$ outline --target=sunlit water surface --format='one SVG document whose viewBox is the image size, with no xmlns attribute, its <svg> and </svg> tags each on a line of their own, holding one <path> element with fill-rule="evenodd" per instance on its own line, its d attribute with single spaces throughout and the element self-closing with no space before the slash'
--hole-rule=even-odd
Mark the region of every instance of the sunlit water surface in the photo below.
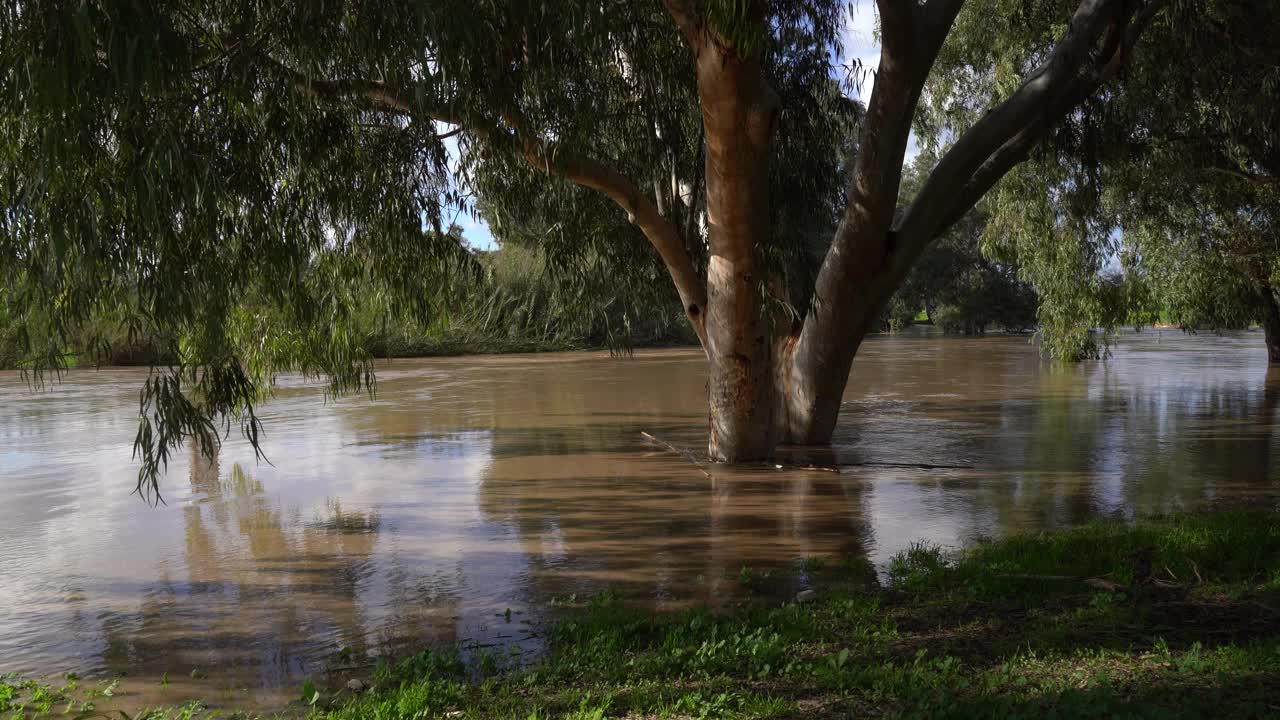
<svg viewBox="0 0 1280 720">
<path fill-rule="evenodd" d="M 1166 332 L 1124 336 L 1109 361 L 1066 366 L 1043 362 L 1025 338 L 944 339 L 928 336 L 872 339 L 857 358 L 835 444 L 843 474 L 761 468 L 703 470 L 643 439 L 642 431 L 695 451 L 705 444 L 705 368 L 697 351 L 647 351 L 629 359 L 573 354 L 396 361 L 380 368 L 377 397 L 324 402 L 322 389 L 290 381 L 264 410 L 266 465 L 239 439 L 230 440 L 213 463 L 181 453 L 162 482 L 166 505 L 152 509 L 130 494 L 136 476 L 131 451 L 142 370 L 75 371 L 49 391 L 34 394 L 16 373 L 5 373 L 0 387 L 0 671 L 42 676 L 68 671 L 101 678 L 120 676 L 134 706 L 203 696 L 216 704 L 273 707 L 294 698 L 302 677 L 366 673 L 373 660 L 437 644 L 537 652 L 541 623 L 554 601 L 613 589 L 634 600 L 664 606 L 720 603 L 740 592 L 739 570 L 793 567 L 806 557 L 865 558 L 879 565 L 916 539 L 956 546 L 976 537 L 1218 504 L 1274 505 L 1280 491 L 1276 421 L 1280 374 L 1268 371 L 1259 333 L 1223 338 Z"/>
</svg>

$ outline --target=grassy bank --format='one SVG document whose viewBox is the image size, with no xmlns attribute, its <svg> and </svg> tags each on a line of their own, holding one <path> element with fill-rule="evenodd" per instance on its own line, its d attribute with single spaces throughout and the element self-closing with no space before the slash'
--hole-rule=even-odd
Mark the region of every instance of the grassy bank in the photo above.
<svg viewBox="0 0 1280 720">
<path fill-rule="evenodd" d="M 893 560 L 882 587 L 864 565 L 812 561 L 799 568 L 816 591 L 808 602 L 769 600 L 768 586 L 777 577 L 745 570 L 739 579 L 760 594 L 725 613 L 698 611 L 658 615 L 631 610 L 622 599 L 607 594 L 569 611 L 549 632 L 550 653 L 528 666 L 490 656 L 466 665 L 452 653 L 428 652 L 379 669 L 363 693 L 313 694 L 314 705 L 294 708 L 316 720 L 451 718 L 543 718 L 922 717 L 980 718 L 1105 717 L 1268 717 L 1280 715 L 1280 516 L 1264 511 L 1153 519 L 1134 526 L 1101 522 L 1072 530 L 985 542 L 957 554 L 921 545 Z M 36 716 L 95 712 L 44 687 L 0 688 L 0 713 Z M 155 716 L 191 715 L 189 708 L 157 711 Z"/>
</svg>

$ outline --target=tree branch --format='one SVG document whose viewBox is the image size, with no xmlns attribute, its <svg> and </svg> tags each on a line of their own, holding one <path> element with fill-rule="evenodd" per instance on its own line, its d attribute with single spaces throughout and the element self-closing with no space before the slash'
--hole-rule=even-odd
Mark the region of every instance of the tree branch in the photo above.
<svg viewBox="0 0 1280 720">
<path fill-rule="evenodd" d="M 964 0 L 934 0 L 922 7 L 911 0 L 878 0 L 884 38 L 874 89 L 859 128 L 859 149 L 845 213 L 817 279 L 815 298 L 819 313 L 828 313 L 818 305 L 847 306 L 849 278 L 856 265 L 863 272 L 874 272 L 892 251 L 888 234 L 893 217 L 912 122 L 925 81 Z M 821 324 L 840 321 L 829 317 L 817 321 Z M 838 306 L 829 312 L 840 314 Z M 860 286 L 857 293 L 868 289 Z"/>
<path fill-rule="evenodd" d="M 436 140 L 443 140 L 458 136 L 465 131 L 464 127 L 459 126 L 450 131 L 436 135 Z"/>
<path fill-rule="evenodd" d="M 262 60 L 279 72 L 290 78 L 299 90 L 316 98 L 332 101 L 355 98 L 364 99 L 380 109 L 408 116 L 424 115 L 434 120 L 461 127 L 468 125 L 462 114 L 444 106 L 431 107 L 421 104 L 416 107 L 410 104 L 385 83 L 380 81 L 353 78 L 333 80 L 312 78 L 271 57 L 263 55 Z"/>
<path fill-rule="evenodd" d="M 948 31 L 962 6 L 966 0 L 928 0 L 923 11 L 924 20 L 932 32 L 942 31 L 944 33 Z"/>
<path fill-rule="evenodd" d="M 298 82 L 301 89 L 314 95 L 331 99 L 342 97 L 362 97 L 380 108 L 408 115 L 414 115 L 413 108 L 379 81 L 361 80 L 342 80 L 332 81 L 308 79 L 303 79 Z M 457 124 L 450 119 L 436 118 L 451 124 Z M 433 117 L 438 113 L 432 113 Z"/>
<path fill-rule="evenodd" d="M 557 146 L 552 152 L 530 131 L 512 107 L 504 115 L 504 120 L 515 131 L 513 137 L 494 122 L 472 116 L 443 105 L 411 104 L 381 82 L 361 79 L 321 80 L 311 79 L 281 63 L 267 58 L 274 67 L 293 78 L 300 89 L 319 98 L 334 100 L 356 97 L 364 99 L 383 109 L 413 117 L 421 117 L 457 126 L 456 130 L 440 137 L 447 137 L 463 130 L 491 143 L 506 135 L 508 139 L 514 139 L 527 162 L 536 169 L 604 193 L 626 212 L 629 220 L 640 228 L 646 238 L 659 254 L 673 280 L 687 317 L 705 348 L 706 342 L 705 310 L 708 299 L 705 281 L 696 271 L 678 229 L 631 180 L 609 167 L 584 155 L 575 154 Z"/>
<path fill-rule="evenodd" d="M 702 43 L 703 19 L 689 0 L 663 0 L 664 6 L 679 30 L 684 36 L 691 49 L 697 54 Z"/>
<path fill-rule="evenodd" d="M 1015 93 L 969 128 L 941 159 L 896 227 L 899 236 L 911 243 L 910 252 L 918 252 L 972 207 L 999 179 L 1024 158 L 1030 150 L 1054 124 L 1093 93 L 1122 67 L 1137 39 L 1166 0 L 1148 0 L 1140 5 L 1132 0 L 1082 0 L 1065 33 L 1044 64 L 1031 73 Z"/>
<path fill-rule="evenodd" d="M 910 43 L 914 28 L 916 4 L 913 0 L 877 0 L 876 4 L 879 16 L 882 41 L 882 46 L 890 46 L 895 52 L 904 49 L 904 45 Z"/>
<path fill-rule="evenodd" d="M 586 156 L 572 153 L 559 147 L 550 150 L 525 134 L 521 143 L 524 156 L 531 166 L 548 174 L 558 176 L 582 186 L 604 193 L 628 214 L 628 219 L 640 229 L 659 254 L 674 282 L 686 314 L 704 347 L 706 343 L 705 311 L 707 303 L 707 291 L 704 279 L 695 269 L 678 229 L 668 218 L 664 217 L 638 186 L 619 172 Z"/>
<path fill-rule="evenodd" d="M 931 0 L 922 7 L 912 0 L 879 0 L 885 37 L 876 82 L 861 129 L 860 144 L 848 206 L 816 281 L 813 302 L 792 355 L 790 379 L 796 396 L 807 403 L 831 388 L 820 389 L 812 377 L 846 377 L 860 339 L 921 250 L 974 204 L 1054 124 L 1122 66 L 1139 35 L 1166 0 L 1082 0 L 1067 29 L 1045 64 L 1035 70 L 1015 93 L 967 130 L 945 155 L 906 211 L 894 219 L 903 158 L 914 112 L 927 77 L 963 0 Z M 834 411 L 812 421 L 819 430 L 834 424 Z"/>
<path fill-rule="evenodd" d="M 1260 184 L 1273 184 L 1280 183 L 1280 177 L 1266 174 L 1246 172 L 1234 167 L 1225 166 L 1210 166 L 1205 168 L 1205 170 L 1219 173 L 1227 175 L 1253 183 Z"/>
</svg>

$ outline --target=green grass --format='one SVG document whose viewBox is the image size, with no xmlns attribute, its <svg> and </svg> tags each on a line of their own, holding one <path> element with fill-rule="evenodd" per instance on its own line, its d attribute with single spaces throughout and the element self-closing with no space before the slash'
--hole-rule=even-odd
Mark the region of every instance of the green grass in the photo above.
<svg viewBox="0 0 1280 720">
<path fill-rule="evenodd" d="M 960 553 L 947 554 L 935 548 L 917 546 L 894 559 L 889 570 L 895 585 L 906 590 L 962 591 L 977 596 L 1038 598 L 1079 587 L 1069 581 L 1044 579 L 1050 576 L 1077 578 L 1095 577 L 1125 586 L 1147 578 L 1160 581 L 1218 588 L 1226 584 L 1263 582 L 1266 587 L 1280 588 L 1280 524 L 1272 513 L 1244 512 L 1224 512 L 1208 515 L 1184 515 L 1148 520 L 1135 526 L 1100 521 L 1070 530 L 1012 537 L 998 542 L 982 541 Z"/>
<path fill-rule="evenodd" d="M 465 664 L 457 653 L 428 651 L 378 669 L 361 696 L 320 694 L 290 711 L 318 720 L 413 720 L 429 718 L 746 718 L 868 717 L 899 718 L 1114 718 L 1275 717 L 1280 710 L 1280 516 L 1263 511 L 1158 518 L 1134 525 L 1100 522 L 1070 530 L 982 542 L 958 552 L 919 545 L 893 559 L 884 587 L 869 579 L 864 564 L 809 558 L 794 568 L 816 584 L 817 600 L 804 604 L 771 600 L 769 576 L 744 567 L 740 576 L 744 589 L 761 593 L 725 613 L 693 611 L 657 615 L 634 609 L 622 598 L 605 593 L 563 613 L 548 633 L 549 654 L 525 667 L 491 654 Z M 41 685 L 0 684 L 0 715 L 40 717 L 82 712 Z M 156 711 L 155 718 L 176 717 L 190 708 Z"/>
</svg>

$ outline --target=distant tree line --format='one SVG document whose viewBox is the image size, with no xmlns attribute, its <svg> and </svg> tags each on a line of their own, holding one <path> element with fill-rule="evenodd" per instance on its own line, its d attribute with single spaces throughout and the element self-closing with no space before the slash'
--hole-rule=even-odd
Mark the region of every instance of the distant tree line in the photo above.
<svg viewBox="0 0 1280 720">
<path fill-rule="evenodd" d="M 698 342 L 674 304 L 668 284 L 636 282 L 632 274 L 621 275 L 601 266 L 584 275 L 557 267 L 535 248 L 512 242 L 493 249 L 473 251 L 467 272 L 439 299 L 439 310 L 426 324 L 405 316 L 378 312 L 376 303 L 358 307 L 350 323 L 356 346 L 373 358 L 395 358 L 468 354 L 597 349 L 626 352 L 638 347 L 692 345 Z M 60 349 L 67 365 L 160 365 L 178 362 L 180 350 L 175 338 L 135 332 L 121 314 L 106 311 L 94 315 L 75 326 Z M 0 303 L 0 368 L 28 367 L 30 363 L 21 351 L 22 324 L 8 316 Z M 265 324 L 275 322 L 269 307 L 247 298 L 237 314 L 257 318 Z M 380 290 L 371 283 L 365 290 L 374 295 Z"/>
</svg>

